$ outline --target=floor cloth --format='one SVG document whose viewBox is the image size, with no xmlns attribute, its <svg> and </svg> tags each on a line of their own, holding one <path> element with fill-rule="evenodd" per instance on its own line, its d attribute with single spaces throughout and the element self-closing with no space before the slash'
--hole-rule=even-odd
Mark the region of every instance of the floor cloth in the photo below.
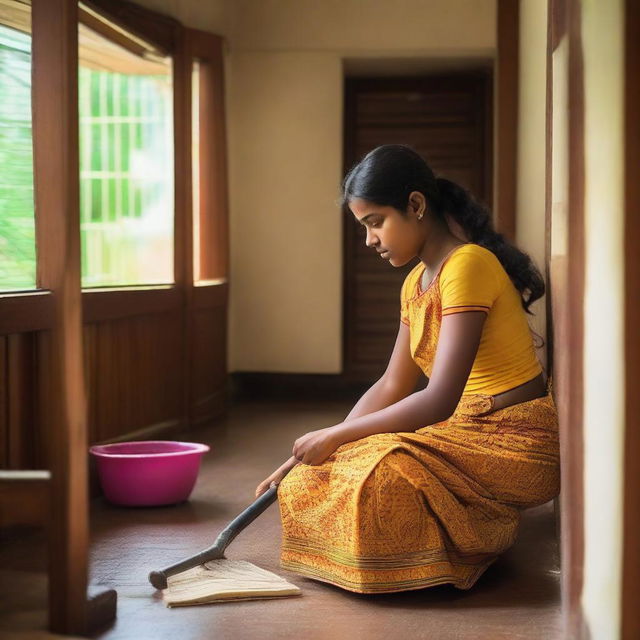
<svg viewBox="0 0 640 640">
<path fill-rule="evenodd" d="M 463 395 L 454 414 L 445 421 L 410 432 L 378 433 L 342 445 L 320 465 L 297 464 L 282 480 L 277 490 L 282 526 L 280 565 L 287 570 L 359 593 L 380 593 L 412 590 L 449 582 L 459 589 L 469 589 L 496 558 L 515 542 L 522 509 L 543 504 L 558 494 L 560 478 L 557 411 L 551 394 L 494 411 L 491 395 Z"/>
</svg>

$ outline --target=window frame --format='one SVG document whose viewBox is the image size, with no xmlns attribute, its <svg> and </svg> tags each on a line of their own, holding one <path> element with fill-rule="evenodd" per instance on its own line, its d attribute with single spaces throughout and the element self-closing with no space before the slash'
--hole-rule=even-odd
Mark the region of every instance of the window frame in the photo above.
<svg viewBox="0 0 640 640">
<path fill-rule="evenodd" d="M 185 28 L 176 20 L 119 0 L 83 0 L 83 4 L 133 35 L 145 40 L 173 59 L 174 191 L 174 283 L 167 285 L 144 285 L 82 289 L 83 324 L 142 315 L 157 311 L 179 310 L 185 305 L 192 311 L 195 297 L 199 300 L 198 305 L 218 304 L 226 298 L 229 256 L 227 239 L 228 229 L 227 209 L 228 201 L 226 181 L 224 125 L 222 38 L 205 32 Z M 35 207 L 37 290 L 0 292 L 0 333 L 4 334 L 51 329 L 54 321 L 53 291 L 49 284 L 50 255 L 56 253 L 56 229 Z M 212 181 L 201 187 L 200 224 L 212 250 L 201 253 L 203 259 L 216 276 L 196 283 L 193 278 L 193 235 L 191 139 L 192 122 L 191 101 L 191 71 L 194 58 L 206 61 L 206 72 L 201 82 L 200 124 L 203 138 L 207 137 L 207 142 L 201 144 L 200 158 L 208 174 L 219 176 L 220 180 Z M 45 116 L 49 106 L 35 86 L 47 72 L 47 61 L 42 57 L 41 68 L 32 74 L 34 158 L 34 193 L 41 202 L 50 185 L 42 181 L 38 168 L 50 161 L 44 149 L 35 143 L 35 135 L 42 136 L 52 124 Z M 77 23 L 81 22 L 121 45 L 131 47 L 123 36 L 79 6 Z M 41 37 L 32 18 L 32 42 Z M 66 180 L 78 180 L 68 169 Z M 37 10 L 38 4 L 34 1 L 32 11 Z M 77 95 L 77 77 L 74 82 Z"/>
</svg>

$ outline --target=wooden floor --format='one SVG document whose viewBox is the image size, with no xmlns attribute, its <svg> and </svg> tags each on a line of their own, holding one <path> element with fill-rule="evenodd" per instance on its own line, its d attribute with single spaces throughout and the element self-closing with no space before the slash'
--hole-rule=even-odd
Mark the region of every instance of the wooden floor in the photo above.
<svg viewBox="0 0 640 640">
<path fill-rule="evenodd" d="M 305 432 L 340 422 L 350 408 L 346 403 L 293 403 L 255 402 L 234 406 L 226 420 L 214 426 L 189 433 L 189 439 L 209 443 L 213 450 L 206 456 L 198 483 L 188 504 L 163 508 L 130 509 L 114 507 L 97 498 L 92 506 L 91 584 L 113 587 L 118 591 L 118 617 L 113 625 L 96 636 L 101 639 L 198 639 L 235 640 L 247 638 L 324 640 L 393 638 L 486 639 L 561 638 L 558 549 L 552 503 L 525 512 L 518 542 L 493 565 L 470 591 L 460 591 L 448 585 L 394 594 L 360 595 L 294 574 L 279 567 L 280 524 L 277 504 L 273 504 L 233 541 L 226 553 L 227 558 L 243 559 L 287 578 L 302 589 L 303 596 L 279 600 L 240 602 L 174 609 L 167 609 L 147 581 L 148 571 L 166 566 L 211 544 L 223 527 L 254 500 L 255 486 L 289 457 L 294 439 Z M 10 629 L 43 629 L 45 624 L 44 551 L 34 536 L 4 545 L 0 553 L 0 636 Z"/>
</svg>

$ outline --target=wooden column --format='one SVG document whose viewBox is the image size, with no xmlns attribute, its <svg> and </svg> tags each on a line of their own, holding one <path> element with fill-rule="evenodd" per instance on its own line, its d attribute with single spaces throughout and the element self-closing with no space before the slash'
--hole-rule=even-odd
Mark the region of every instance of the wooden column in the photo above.
<svg viewBox="0 0 640 640">
<path fill-rule="evenodd" d="M 584 76 L 581 35 L 580 0 L 548 0 L 547 84 L 547 176 L 546 187 L 547 251 L 549 267 L 550 306 L 547 311 L 548 331 L 553 347 L 552 357 L 554 382 L 554 397 L 559 413 L 562 487 L 560 494 L 562 590 L 564 630 L 567 637 L 578 639 L 588 637 L 581 605 L 584 559 L 584 477 L 583 408 L 583 366 L 585 258 L 584 197 Z M 552 193 L 553 150 L 559 150 L 561 144 L 566 144 L 566 153 L 556 154 L 568 166 L 560 168 L 560 175 L 568 174 L 566 199 L 561 185 L 560 193 Z M 559 82 L 566 78 L 568 105 L 559 102 L 553 94 L 554 68 L 559 70 Z M 567 110 L 572 116 L 565 122 L 559 119 L 566 131 L 553 131 L 554 112 Z M 558 246 L 551 248 L 551 226 L 558 237 Z"/>
<path fill-rule="evenodd" d="M 40 380 L 44 431 L 47 435 L 47 459 L 51 474 L 49 581 L 49 604 L 50 630 L 62 633 L 84 633 L 87 628 L 87 564 L 88 540 L 87 436 L 85 391 L 83 378 L 79 214 L 78 115 L 77 79 L 78 75 L 77 0 L 32 0 L 33 113 L 36 232 L 38 258 L 37 284 L 39 288 L 51 290 L 53 298 L 53 324 L 51 329 L 40 333 L 39 349 L 43 364 Z"/>
</svg>

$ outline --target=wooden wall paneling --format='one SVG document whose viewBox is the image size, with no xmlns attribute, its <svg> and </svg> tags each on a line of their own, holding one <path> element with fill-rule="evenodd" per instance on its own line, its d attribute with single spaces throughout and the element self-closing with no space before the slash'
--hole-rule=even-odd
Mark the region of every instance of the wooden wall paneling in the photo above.
<svg viewBox="0 0 640 640">
<path fill-rule="evenodd" d="M 226 327 L 226 309 L 213 309 L 206 312 L 197 312 L 195 318 L 195 329 L 196 343 L 199 347 L 203 356 L 194 363 L 194 385 L 192 405 L 192 421 L 193 425 L 209 422 L 222 415 L 226 407 L 226 369 L 224 365 L 226 350 L 223 337 Z"/>
<path fill-rule="evenodd" d="M 519 81 L 518 77 L 519 59 L 519 0 L 497 0 L 497 46 L 496 69 L 496 112 L 495 116 L 497 139 L 496 158 L 496 199 L 494 207 L 494 220 L 497 230 L 514 242 L 516 236 L 517 138 Z"/>
<path fill-rule="evenodd" d="M 141 384 L 137 385 L 137 397 L 136 410 L 134 418 L 137 425 L 141 425 L 145 423 L 145 418 L 148 414 L 149 398 L 151 394 L 150 386 L 147 380 L 144 376 L 145 370 L 145 363 L 151 362 L 153 352 L 152 343 L 148 326 L 148 319 L 143 317 L 135 318 L 134 329 L 133 327 L 136 347 L 136 361 L 134 365 L 135 375 L 138 381 L 145 381 L 145 384 Z"/>
<path fill-rule="evenodd" d="M 135 344 L 135 355 L 132 355 L 131 364 L 136 379 L 145 384 L 135 384 L 135 391 L 137 408 L 132 416 L 137 428 L 141 428 L 153 424 L 154 417 L 151 413 L 154 390 L 152 377 L 153 369 L 158 367 L 159 363 L 153 360 L 156 352 L 152 321 L 153 323 L 154 318 L 141 317 L 136 319 L 132 328 Z M 182 389 L 178 388 L 173 390 L 174 394 L 180 395 Z M 162 349 L 167 349 L 169 345 L 159 345 Z"/>
<path fill-rule="evenodd" d="M 216 286 L 215 298 L 207 286 L 203 292 L 200 287 L 196 287 L 196 300 L 194 322 L 194 354 L 192 388 L 192 418 L 194 424 L 209 421 L 224 413 L 227 371 L 226 356 L 227 304 L 226 285 Z"/>
<path fill-rule="evenodd" d="M 625 0 L 625 7 L 625 167 L 625 320 L 625 392 L 624 495 L 622 605 L 622 640 L 634 640 L 640 637 L 640 610 L 637 605 L 640 594 L 640 549 L 638 543 L 640 535 L 640 396 L 637 386 L 640 379 L 640 262 L 637 249 L 640 245 L 640 222 L 638 216 L 640 209 L 640 126 L 638 118 L 640 111 L 640 3 L 636 0 Z"/>
<path fill-rule="evenodd" d="M 111 418 L 109 428 L 110 437 L 114 437 L 118 435 L 132 430 L 130 426 L 126 424 L 125 405 L 125 399 L 128 391 L 124 389 L 125 363 L 122 351 L 123 324 L 128 320 L 117 320 L 109 323 L 111 334 L 110 339 L 112 363 L 112 377 L 110 387 L 110 398 Z"/>
<path fill-rule="evenodd" d="M 8 393 L 7 414 L 8 440 L 8 469 L 26 469 L 35 467 L 34 453 L 33 446 L 36 437 L 34 419 L 34 398 L 35 394 L 34 369 L 33 334 L 13 334 L 7 337 L 7 387 Z"/>
<path fill-rule="evenodd" d="M 145 416 L 149 418 L 148 423 L 151 424 L 154 417 L 153 412 L 154 408 L 153 399 L 158 391 L 154 376 L 153 375 L 154 371 L 149 365 L 153 360 L 155 349 L 156 340 L 155 335 L 155 324 L 147 322 L 147 328 L 146 335 L 144 340 L 147 352 L 147 358 L 141 362 L 140 375 L 145 376 L 149 383 L 146 385 L 143 405 L 145 412 Z M 161 364 L 156 361 L 153 368 L 157 367 Z M 166 342 L 163 346 L 165 349 L 170 348 Z M 179 327 L 179 336 L 181 333 L 181 327 Z M 182 362 L 177 362 L 179 368 Z M 183 390 L 179 388 L 178 390 L 179 394 Z"/>
<path fill-rule="evenodd" d="M 157 345 L 153 349 L 161 348 L 163 359 L 161 365 L 162 377 L 158 376 L 157 389 L 157 397 L 152 399 L 155 405 L 159 396 L 163 401 L 163 415 L 158 417 L 158 422 L 180 423 L 184 426 L 188 426 L 184 413 L 183 397 L 180 393 L 183 383 L 181 378 L 182 374 L 179 366 L 183 359 L 184 340 L 180 330 L 184 319 L 177 313 L 166 314 L 162 321 L 162 329 L 158 337 Z"/>
<path fill-rule="evenodd" d="M 98 437 L 100 441 L 108 440 L 112 435 L 112 383 L 114 376 L 111 322 L 105 322 L 96 325 L 97 351 L 96 367 L 97 371 L 96 390 L 96 421 Z"/>
<path fill-rule="evenodd" d="M 162 414 L 157 405 L 163 401 L 160 395 L 163 386 L 158 379 L 158 370 L 166 368 L 164 361 L 160 360 L 158 356 L 171 350 L 171 344 L 172 339 L 169 332 L 166 333 L 166 342 L 158 344 L 161 333 L 159 326 L 160 319 L 155 317 L 147 319 L 146 326 L 147 330 L 145 341 L 148 355 L 145 361 L 140 362 L 139 375 L 148 382 L 146 386 L 144 399 L 145 421 L 148 425 L 156 423 L 161 418 Z M 179 386 L 176 391 L 181 395 L 183 387 Z M 180 368 L 182 363 L 179 358 L 176 364 Z M 181 326 L 178 331 L 178 336 L 182 333 Z M 162 347 L 162 351 L 157 350 Z"/>
<path fill-rule="evenodd" d="M 88 324 L 102 322 L 124 318 L 162 313 L 180 308 L 182 303 L 181 293 L 173 286 L 168 287 L 130 288 L 114 291 L 107 291 L 99 289 L 89 289 L 83 291 L 83 314 L 84 322 Z"/>
<path fill-rule="evenodd" d="M 182 415 L 182 389 L 181 370 L 183 338 L 180 330 L 182 310 L 178 309 L 169 313 L 120 319 L 94 325 L 85 333 L 86 359 L 89 372 L 86 379 L 90 381 L 89 421 L 92 426 L 92 442 L 112 441 L 142 430 L 157 430 L 163 425 L 185 424 Z"/>
<path fill-rule="evenodd" d="M 36 359 L 37 363 L 36 374 L 36 399 L 38 432 L 39 440 L 37 451 L 38 461 L 37 468 L 51 470 L 51 434 L 50 429 L 51 421 L 48 415 L 49 407 L 48 395 L 50 391 L 49 385 L 51 365 L 51 357 L 49 352 L 51 348 L 51 330 L 38 332 L 36 339 Z"/>
<path fill-rule="evenodd" d="M 49 503 L 51 499 L 50 484 L 51 475 L 49 471 L 43 470 L 30 471 L 18 470 L 10 471 L 0 470 L 0 528 L 17 525 L 45 526 L 48 522 Z"/>
<path fill-rule="evenodd" d="M 8 387 L 6 353 L 7 349 L 5 336 L 0 335 L 0 468 L 4 469 L 8 467 L 9 459 L 8 427 L 7 426 L 7 401 L 8 397 L 7 388 Z"/>
<path fill-rule="evenodd" d="M 115 335 L 118 320 L 114 320 L 106 322 L 102 322 L 97 326 L 98 330 L 100 349 L 100 356 L 97 365 L 100 378 L 99 387 L 101 388 L 100 419 L 102 426 L 100 433 L 101 440 L 108 440 L 119 435 L 116 421 L 117 401 L 117 378 L 119 374 L 116 363 L 117 357 Z"/>
<path fill-rule="evenodd" d="M 6 335 L 14 333 L 20 333 L 33 332 L 50 328 L 53 322 L 54 301 L 50 291 L 35 291 L 22 294 L 0 294 L 0 335 Z"/>
<path fill-rule="evenodd" d="M 120 399 L 121 397 L 119 428 L 121 432 L 125 429 L 131 431 L 136 428 L 136 424 L 133 408 L 137 398 L 137 388 L 140 383 L 140 378 L 136 378 L 135 371 L 132 361 L 136 356 L 136 348 L 133 341 L 135 333 L 135 329 L 136 319 L 127 319 L 119 321 L 119 343 L 118 348 L 121 358 L 121 369 L 119 377 L 120 381 Z"/>
<path fill-rule="evenodd" d="M 85 324 L 83 328 L 83 344 L 84 374 L 87 403 L 88 440 L 90 445 L 98 441 L 98 437 L 97 426 L 95 418 L 96 387 L 95 370 L 96 355 L 95 350 L 95 329 L 93 325 L 89 324 Z"/>
<path fill-rule="evenodd" d="M 112 332 L 113 375 L 111 400 L 114 410 L 112 421 L 110 436 L 114 437 L 135 429 L 130 420 L 131 416 L 128 411 L 129 405 L 128 398 L 136 392 L 135 388 L 127 387 L 127 373 L 132 365 L 132 361 L 135 357 L 135 352 L 126 353 L 126 337 L 132 321 L 131 319 L 121 319 L 110 323 Z"/>
<path fill-rule="evenodd" d="M 118 322 L 118 346 L 117 350 L 120 357 L 118 378 L 120 382 L 119 393 L 119 406 L 118 427 L 121 434 L 124 430 L 131 431 L 136 429 L 133 412 L 133 405 L 136 400 L 139 381 L 134 375 L 135 371 L 132 361 L 136 356 L 136 350 L 132 340 L 135 330 L 135 319 L 124 319 Z"/>
</svg>

